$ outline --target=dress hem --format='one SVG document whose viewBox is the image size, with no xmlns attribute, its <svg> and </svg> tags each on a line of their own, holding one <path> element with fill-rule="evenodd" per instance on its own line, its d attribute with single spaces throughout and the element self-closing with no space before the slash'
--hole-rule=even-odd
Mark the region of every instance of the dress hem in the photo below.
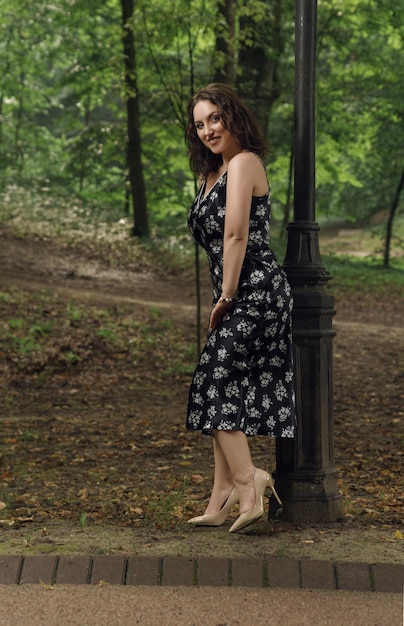
<svg viewBox="0 0 404 626">
<path fill-rule="evenodd" d="M 197 432 L 199 431 L 202 435 L 213 436 L 214 431 L 221 432 L 242 432 L 248 437 L 260 436 L 265 437 L 275 438 L 290 439 L 294 439 L 296 436 L 296 432 L 292 435 L 286 435 L 267 433 L 259 433 L 261 432 L 253 433 L 246 433 L 244 429 L 239 428 L 227 429 L 222 428 L 218 429 L 191 428 L 187 427 L 188 432 Z"/>
</svg>

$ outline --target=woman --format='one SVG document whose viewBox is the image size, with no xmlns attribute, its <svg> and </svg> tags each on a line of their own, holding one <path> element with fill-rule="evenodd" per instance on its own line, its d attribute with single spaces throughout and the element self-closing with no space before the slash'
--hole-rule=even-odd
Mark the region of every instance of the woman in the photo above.
<svg viewBox="0 0 404 626">
<path fill-rule="evenodd" d="M 239 503 L 239 516 L 229 531 L 237 532 L 262 517 L 265 488 L 269 487 L 280 503 L 270 475 L 253 465 L 247 437 L 253 435 L 293 437 L 295 433 L 295 402 L 294 397 L 290 316 L 292 305 L 291 291 L 285 275 L 268 247 L 270 211 L 269 186 L 262 158 L 267 150 L 251 113 L 229 86 L 216 83 L 199 90 L 189 103 L 186 136 L 191 168 L 201 181 L 200 190 L 190 210 L 188 223 L 193 236 L 207 251 L 213 287 L 213 306 L 210 317 L 208 340 L 199 360 L 190 389 L 187 428 L 212 435 L 215 467 L 212 493 L 204 515 L 193 518 L 188 522 L 197 525 L 221 525 L 235 504 Z"/>
</svg>

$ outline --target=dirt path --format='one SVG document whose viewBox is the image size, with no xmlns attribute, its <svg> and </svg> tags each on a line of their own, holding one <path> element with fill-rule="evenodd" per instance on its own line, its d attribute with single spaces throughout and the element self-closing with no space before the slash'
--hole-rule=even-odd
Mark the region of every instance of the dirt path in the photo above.
<svg viewBox="0 0 404 626">
<path fill-rule="evenodd" d="M 67 298 L 75 296 L 86 301 L 90 300 L 107 305 L 118 302 L 169 309 L 171 316 L 176 317 L 186 313 L 192 324 L 195 320 L 195 288 L 194 279 L 191 275 L 183 273 L 176 275 L 140 264 L 133 268 L 111 267 L 98 258 L 86 252 L 85 247 L 72 248 L 67 245 L 61 246 L 51 241 L 31 238 L 20 239 L 6 233 L 0 233 L 0 264 L 2 285 L 16 285 L 23 289 L 35 290 L 49 287 L 64 292 Z M 337 322 L 345 322 L 383 326 L 388 334 L 390 328 L 404 328 L 404 319 L 402 308 L 403 298 L 393 302 L 380 302 L 376 296 L 372 301 L 351 295 L 349 299 L 336 302 Z M 204 310 L 208 315 L 211 296 L 211 290 L 208 270 L 202 259 L 201 282 L 201 300 L 205 305 Z"/>
</svg>

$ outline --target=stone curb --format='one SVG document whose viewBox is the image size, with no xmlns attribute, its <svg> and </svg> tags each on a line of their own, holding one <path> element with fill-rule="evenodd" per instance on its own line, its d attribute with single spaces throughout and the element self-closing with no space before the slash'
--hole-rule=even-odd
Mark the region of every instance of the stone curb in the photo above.
<svg viewBox="0 0 404 626">
<path fill-rule="evenodd" d="M 172 586 L 210 586 L 214 587 L 231 586 L 262 588 L 312 589 L 366 591 L 403 593 L 404 564 L 335 562 L 324 561 L 265 558 L 252 559 L 246 558 L 196 558 L 177 556 L 155 557 L 115 555 L 75 555 L 71 556 L 39 555 L 20 556 L 16 555 L 0 556 L 0 585 L 17 584 L 42 584 L 46 585 L 65 584 Z"/>
</svg>

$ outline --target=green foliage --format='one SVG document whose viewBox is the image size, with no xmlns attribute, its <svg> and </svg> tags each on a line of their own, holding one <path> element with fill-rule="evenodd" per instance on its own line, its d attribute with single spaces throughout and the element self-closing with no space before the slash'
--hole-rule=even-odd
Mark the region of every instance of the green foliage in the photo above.
<svg viewBox="0 0 404 626">
<path fill-rule="evenodd" d="M 355 220 L 363 220 L 376 213 L 389 208 L 399 179 L 404 158 L 404 144 L 399 138 L 402 133 L 402 100 L 399 95 L 397 75 L 404 35 L 404 27 L 398 18 L 401 10 L 395 0 L 379 3 L 376 11 L 373 2 L 362 0 L 335 3 L 330 0 L 323 0 L 320 5 L 318 75 L 319 106 L 318 129 L 318 166 L 319 202 L 321 210 L 350 217 Z"/>
<path fill-rule="evenodd" d="M 316 150 L 317 176 L 317 211 L 320 221 L 326 216 L 337 216 L 344 221 L 367 223 L 373 215 L 389 209 L 399 180 L 404 156 L 402 133 L 403 108 L 398 74 L 404 32 L 399 2 L 392 0 L 382 3 L 359 0 L 320 0 L 318 4 L 317 83 L 317 146 Z M 270 178 L 272 182 L 274 203 L 284 205 L 286 201 L 288 169 L 293 119 L 293 96 L 292 49 L 286 46 L 280 69 L 283 79 L 283 92 L 273 108 L 271 124 L 271 142 L 273 149 L 273 161 L 270 165 Z"/>
<path fill-rule="evenodd" d="M 5 199 L 19 188 L 36 198 L 60 197 L 64 209 L 54 214 L 62 232 L 65 222 L 74 218 L 73 211 L 88 211 L 89 221 L 129 219 L 127 197 L 125 91 L 122 45 L 121 7 L 119 0 L 58 0 L 52 4 L 38 1 L 0 0 L 0 67 L 0 191 Z M 317 93 L 317 211 L 320 221 L 329 215 L 361 224 L 390 208 L 404 158 L 401 64 L 404 31 L 399 0 L 379 2 L 368 0 L 318 0 Z M 187 209 L 194 194 L 194 182 L 190 174 L 183 139 L 186 103 L 193 90 L 212 79 L 214 51 L 218 28 L 226 32 L 225 24 L 217 24 L 217 0 L 136 0 L 133 25 L 137 57 L 137 80 L 141 113 L 142 155 L 152 233 L 174 237 L 183 231 Z M 281 91 L 271 110 L 269 137 L 272 148 L 268 171 L 273 193 L 274 217 L 280 222 L 286 205 L 293 126 L 294 69 L 294 2 L 282 1 L 281 46 L 273 50 Z M 275 8 L 260 0 L 237 3 L 237 46 L 248 46 L 252 39 L 251 26 L 262 14 Z M 5 218 L 16 220 L 15 207 Z M 267 46 L 272 46 L 272 36 L 269 32 Z"/>
<path fill-rule="evenodd" d="M 87 524 L 87 514 L 88 513 L 84 512 L 80 514 L 79 525 L 82 532 L 84 532 Z"/>
</svg>

